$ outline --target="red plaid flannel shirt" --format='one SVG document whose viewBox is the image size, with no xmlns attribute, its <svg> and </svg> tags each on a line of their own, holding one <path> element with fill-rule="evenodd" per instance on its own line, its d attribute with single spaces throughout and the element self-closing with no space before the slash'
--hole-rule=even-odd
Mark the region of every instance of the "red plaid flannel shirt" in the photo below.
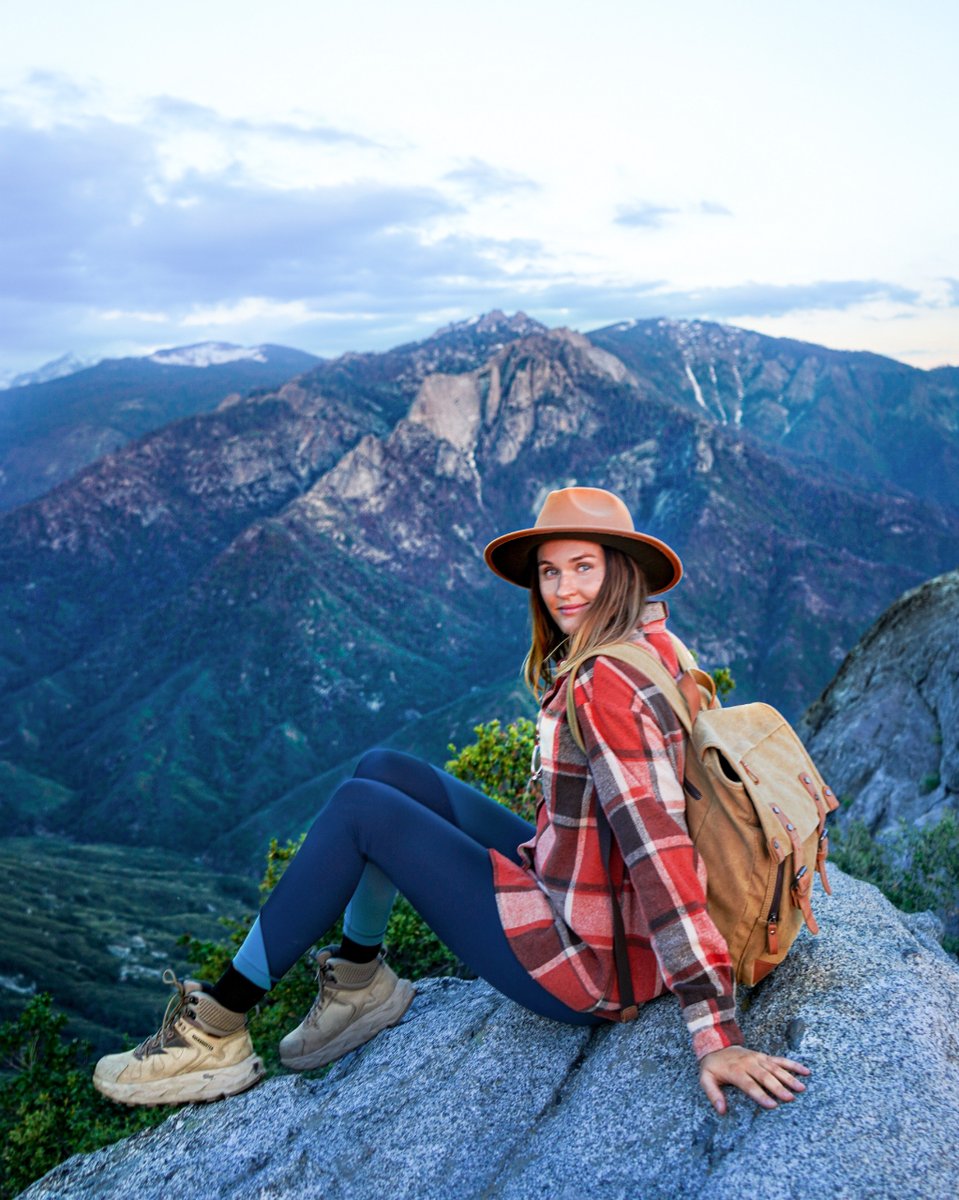
<svg viewBox="0 0 959 1200">
<path fill-rule="evenodd" d="M 635 998 L 641 1003 L 669 990 L 678 997 L 697 1057 L 743 1040 L 735 1016 L 734 981 L 727 946 L 706 911 L 705 867 L 687 835 L 683 786 L 685 739 L 680 723 L 659 689 L 627 664 L 601 657 L 581 668 L 575 679 L 575 703 L 588 760 L 575 744 L 566 719 L 566 678 L 562 676 L 543 700 L 539 723 L 543 794 L 533 839 L 519 847 L 522 866 L 490 850 L 500 919 L 515 955 L 535 980 L 571 1008 L 614 1018 L 621 1008 L 614 961 L 610 894 L 597 834 L 595 804 L 601 803 L 615 835 L 610 867 L 624 917 Z M 675 676 L 680 672 L 665 626 L 666 605 L 650 603 L 634 641 L 657 656 Z"/>
</svg>

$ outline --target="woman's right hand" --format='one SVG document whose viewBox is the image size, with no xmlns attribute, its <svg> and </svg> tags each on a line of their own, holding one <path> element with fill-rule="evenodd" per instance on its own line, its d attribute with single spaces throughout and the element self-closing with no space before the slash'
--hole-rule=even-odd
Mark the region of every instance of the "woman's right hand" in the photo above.
<svg viewBox="0 0 959 1200">
<path fill-rule="evenodd" d="M 802 1064 L 786 1058 L 772 1056 L 740 1046 L 732 1046 L 707 1054 L 700 1061 L 700 1084 L 717 1113 L 723 1116 L 727 1110 L 727 1103 L 721 1087 L 727 1084 L 735 1086 L 764 1108 L 771 1109 L 778 1106 L 778 1101 L 792 1102 L 798 1093 L 805 1090 L 805 1086 L 795 1075 L 811 1075 L 810 1069 Z"/>
</svg>

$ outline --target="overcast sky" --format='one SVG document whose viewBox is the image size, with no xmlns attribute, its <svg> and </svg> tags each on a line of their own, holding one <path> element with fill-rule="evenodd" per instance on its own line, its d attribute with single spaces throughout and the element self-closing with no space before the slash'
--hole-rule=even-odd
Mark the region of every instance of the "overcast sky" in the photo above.
<svg viewBox="0 0 959 1200">
<path fill-rule="evenodd" d="M 0 0 L 0 379 L 68 352 L 91 358 L 201 341 L 280 342 L 322 354 L 385 348 L 494 307 L 585 330 L 636 316 L 703 317 L 841 348 L 869 349 L 926 367 L 959 362 L 959 216 L 956 143 L 959 7 L 953 0 L 751 0 L 488 0 L 467 6 L 450 0 L 227 0 Z"/>
</svg>

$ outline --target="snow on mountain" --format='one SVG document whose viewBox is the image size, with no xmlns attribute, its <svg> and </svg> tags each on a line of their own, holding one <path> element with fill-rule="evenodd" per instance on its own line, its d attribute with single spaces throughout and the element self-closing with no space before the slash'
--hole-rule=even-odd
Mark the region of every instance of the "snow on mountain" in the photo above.
<svg viewBox="0 0 959 1200">
<path fill-rule="evenodd" d="M 101 360 L 94 358 L 83 358 L 69 353 L 61 356 L 45 364 L 33 371 L 21 373 L 0 379 L 0 390 L 3 390 L 48 382 L 68 376 L 94 365 Z"/>
<path fill-rule="evenodd" d="M 147 357 L 149 361 L 163 365 L 181 366 L 201 368 L 244 360 L 250 360 L 262 363 L 268 361 L 263 346 L 244 347 L 226 343 L 214 342 L 205 342 L 189 346 L 161 350 Z"/>
</svg>

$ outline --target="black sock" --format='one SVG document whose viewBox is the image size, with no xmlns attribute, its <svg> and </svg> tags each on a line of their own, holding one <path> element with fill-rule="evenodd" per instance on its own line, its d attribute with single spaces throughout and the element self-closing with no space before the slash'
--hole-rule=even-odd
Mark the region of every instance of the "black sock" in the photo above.
<svg viewBox="0 0 959 1200">
<path fill-rule="evenodd" d="M 371 962 L 377 957 L 381 948 L 379 944 L 372 946 L 363 945 L 355 942 L 344 934 L 342 938 L 337 957 L 341 957 L 353 963 L 359 964 Z"/>
<path fill-rule="evenodd" d="M 236 1013 L 244 1013 L 253 1008 L 266 993 L 267 989 L 260 988 L 238 971 L 231 964 L 212 988 L 207 989 L 212 998 L 229 1010 Z"/>
</svg>

